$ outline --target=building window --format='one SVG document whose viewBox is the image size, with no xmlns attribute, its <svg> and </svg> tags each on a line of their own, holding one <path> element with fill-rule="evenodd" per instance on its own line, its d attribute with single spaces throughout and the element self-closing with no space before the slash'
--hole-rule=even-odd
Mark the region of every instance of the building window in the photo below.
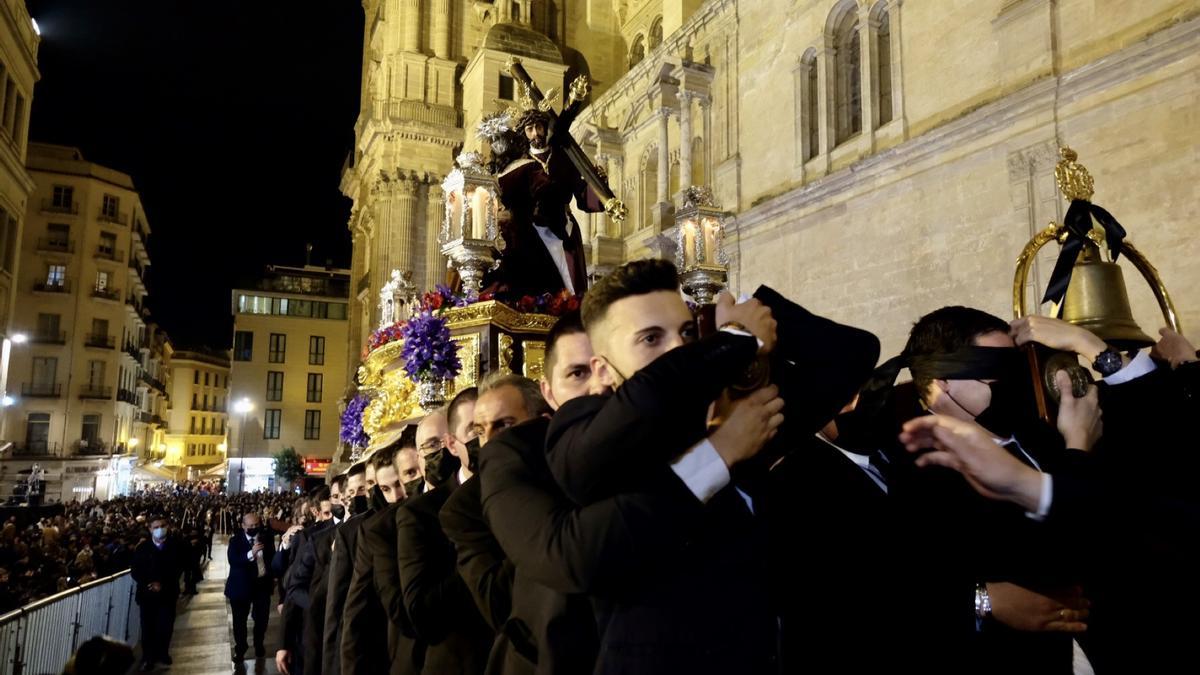
<svg viewBox="0 0 1200 675">
<path fill-rule="evenodd" d="M 271 401 L 281 401 L 283 390 L 283 379 L 284 373 L 280 371 L 270 371 L 267 373 L 266 396 L 266 400 Z"/>
<path fill-rule="evenodd" d="M 61 288 L 65 285 L 65 273 L 66 269 L 65 265 L 48 265 L 47 271 L 46 284 L 48 287 Z"/>
<path fill-rule="evenodd" d="M 499 99 L 506 101 L 515 101 L 515 80 L 510 76 L 502 74 L 501 73 L 499 81 Z"/>
<path fill-rule="evenodd" d="M 820 127 L 816 49 L 809 48 L 800 61 L 795 82 L 796 89 L 795 106 L 797 117 L 797 139 L 799 154 L 802 162 L 806 162 L 816 156 L 819 150 L 819 135 Z"/>
<path fill-rule="evenodd" d="M 192 410 L 197 409 L 198 405 L 198 397 L 197 393 L 193 392 L 191 406 Z"/>
<path fill-rule="evenodd" d="M 193 380 L 194 385 L 198 385 L 199 384 L 199 380 L 200 374 L 198 370 L 194 371 L 194 375 Z"/>
<path fill-rule="evenodd" d="M 96 414 L 86 414 L 82 416 L 81 438 L 80 445 L 81 449 L 86 448 L 99 446 L 100 427 L 101 421 L 100 415 Z"/>
<path fill-rule="evenodd" d="M 210 374 L 206 372 L 204 375 L 204 384 L 205 386 L 209 386 L 210 380 Z"/>
<path fill-rule="evenodd" d="M 224 435 L 225 433 L 225 420 L 226 419 L 222 418 L 218 421 L 220 422 L 220 427 L 218 433 L 218 435 Z"/>
<path fill-rule="evenodd" d="M 40 341 L 60 341 L 60 335 L 61 315 L 55 314 L 39 313 L 37 320 L 36 338 Z"/>
<path fill-rule="evenodd" d="M 119 211 L 119 198 L 113 195 L 105 194 L 102 201 L 102 214 L 106 217 L 113 220 L 117 218 Z"/>
<path fill-rule="evenodd" d="M 286 334 L 271 333 L 269 339 L 269 356 L 268 361 L 271 363 L 281 363 L 285 362 L 286 346 Z"/>
<path fill-rule="evenodd" d="M 188 456 L 195 456 L 195 444 L 188 444 L 187 452 Z"/>
<path fill-rule="evenodd" d="M 644 39 L 642 35 L 637 35 L 634 40 L 630 50 L 629 61 L 629 67 L 632 68 L 643 60 L 646 52 Z"/>
<path fill-rule="evenodd" d="M 320 422 L 321 412 L 318 410 L 305 410 L 305 419 L 304 436 L 305 440 L 319 440 L 320 436 Z"/>
<path fill-rule="evenodd" d="M 280 434 L 281 418 L 281 409 L 265 409 L 264 430 L 264 439 L 278 439 Z"/>
<path fill-rule="evenodd" d="M 885 4 L 881 2 L 876 9 L 876 19 L 878 27 L 876 34 L 876 50 L 875 61 L 877 68 L 878 95 L 877 106 L 880 126 L 889 123 L 893 117 L 892 70 L 890 17 Z"/>
<path fill-rule="evenodd" d="M 109 285 L 109 276 L 108 272 L 98 270 L 95 283 L 95 291 L 102 293 L 107 292 Z"/>
<path fill-rule="evenodd" d="M 89 360 L 88 365 L 88 387 L 99 387 L 103 386 L 105 378 L 106 361 L 101 360 Z"/>
<path fill-rule="evenodd" d="M 73 206 L 73 186 L 56 185 L 53 189 L 52 206 L 58 209 L 65 210 L 70 210 Z"/>
<path fill-rule="evenodd" d="M 239 361 L 251 361 L 253 350 L 253 332 L 249 331 L 236 331 L 234 343 L 234 360 Z"/>
<path fill-rule="evenodd" d="M 842 143 L 862 132 L 861 67 L 861 53 L 860 26 L 854 3 L 844 6 L 842 15 L 836 23 L 833 46 L 834 50 L 834 60 L 833 79 L 835 86 L 834 98 L 835 102 L 835 122 L 837 142 Z"/>
<path fill-rule="evenodd" d="M 56 382 L 57 357 L 34 357 L 32 361 L 32 371 L 33 387 L 36 393 L 44 393 L 55 386 Z"/>
<path fill-rule="evenodd" d="M 321 402 L 322 398 L 323 380 L 323 375 L 319 373 L 308 373 L 307 386 L 306 402 Z"/>
<path fill-rule="evenodd" d="M 196 417 L 192 415 L 190 422 L 190 429 L 189 433 L 194 434 L 196 433 L 197 424 L 196 423 Z"/>
<path fill-rule="evenodd" d="M 662 44 L 663 40 L 663 21 L 661 16 L 655 19 L 652 24 L 649 32 L 648 47 L 648 51 L 652 51 Z"/>
<path fill-rule="evenodd" d="M 49 435 L 50 413 L 29 413 L 27 417 L 26 442 L 26 450 L 31 453 L 38 454 L 46 454 L 49 449 Z"/>
<path fill-rule="evenodd" d="M 115 257 L 117 242 L 115 233 L 102 232 L 100 235 L 100 240 L 98 252 L 103 256 L 111 258 Z"/>
<path fill-rule="evenodd" d="M 208 419 L 205 417 L 201 417 L 201 425 L 200 434 L 205 436 L 208 432 Z"/>
<path fill-rule="evenodd" d="M 224 375 L 223 384 L 224 389 L 228 389 L 229 384 L 228 379 L 229 381 L 229 377 L 228 375 Z"/>
<path fill-rule="evenodd" d="M 309 365 L 324 365 L 325 355 L 325 338 L 322 336 L 310 336 L 309 361 Z"/>
<path fill-rule="evenodd" d="M 70 248 L 69 240 L 70 226 L 66 224 L 56 223 L 50 223 L 47 227 L 47 248 L 57 251 L 65 252 L 69 252 Z"/>
<path fill-rule="evenodd" d="M 208 410 L 208 396 L 209 395 L 205 394 L 202 397 L 202 405 L 203 409 Z"/>
</svg>

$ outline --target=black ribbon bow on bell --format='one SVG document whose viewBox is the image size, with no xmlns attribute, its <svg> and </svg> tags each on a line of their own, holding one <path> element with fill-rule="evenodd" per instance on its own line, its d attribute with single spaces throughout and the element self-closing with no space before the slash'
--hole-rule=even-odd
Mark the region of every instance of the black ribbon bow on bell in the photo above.
<svg viewBox="0 0 1200 675">
<path fill-rule="evenodd" d="M 1089 241 L 1088 235 L 1092 228 L 1092 218 L 1101 225 L 1105 232 L 1107 243 L 1112 261 L 1116 262 L 1121 252 L 1126 231 L 1112 215 L 1101 207 L 1083 199 L 1073 199 L 1068 209 L 1064 221 L 1067 232 L 1066 240 L 1063 244 L 1045 293 L 1041 303 L 1052 302 L 1056 303 L 1058 315 L 1062 313 L 1062 302 L 1068 288 L 1074 266 L 1085 244 Z"/>
</svg>

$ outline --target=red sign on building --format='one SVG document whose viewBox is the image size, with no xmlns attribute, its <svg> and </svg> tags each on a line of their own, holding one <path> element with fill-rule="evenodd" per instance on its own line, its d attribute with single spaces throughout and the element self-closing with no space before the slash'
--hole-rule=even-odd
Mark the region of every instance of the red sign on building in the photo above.
<svg viewBox="0 0 1200 675">
<path fill-rule="evenodd" d="M 315 458 L 304 458 L 304 467 L 307 475 L 320 476 L 325 475 L 331 463 L 331 459 Z"/>
</svg>

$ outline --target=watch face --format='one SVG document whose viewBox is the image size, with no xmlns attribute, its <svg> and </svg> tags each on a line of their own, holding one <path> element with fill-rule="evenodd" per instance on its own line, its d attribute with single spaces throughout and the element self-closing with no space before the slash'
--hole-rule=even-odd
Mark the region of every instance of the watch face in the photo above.
<svg viewBox="0 0 1200 675">
<path fill-rule="evenodd" d="M 1105 376 L 1111 375 L 1121 369 L 1122 361 L 1120 354 L 1115 349 L 1109 348 L 1098 356 L 1093 365 L 1096 370 Z"/>
</svg>

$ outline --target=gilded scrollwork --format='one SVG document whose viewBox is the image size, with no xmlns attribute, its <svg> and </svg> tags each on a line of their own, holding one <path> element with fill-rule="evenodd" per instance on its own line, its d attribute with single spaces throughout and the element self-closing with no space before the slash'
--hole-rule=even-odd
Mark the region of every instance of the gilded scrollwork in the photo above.
<svg viewBox="0 0 1200 675">
<path fill-rule="evenodd" d="M 498 337 L 498 372 L 505 374 L 512 374 L 512 369 L 511 367 L 514 356 L 513 338 L 509 334 L 501 333 Z"/>
<path fill-rule="evenodd" d="M 523 353 L 523 372 L 524 376 L 533 380 L 539 380 L 543 376 L 544 370 L 545 352 L 546 346 L 544 341 L 527 340 L 522 343 Z"/>
</svg>

